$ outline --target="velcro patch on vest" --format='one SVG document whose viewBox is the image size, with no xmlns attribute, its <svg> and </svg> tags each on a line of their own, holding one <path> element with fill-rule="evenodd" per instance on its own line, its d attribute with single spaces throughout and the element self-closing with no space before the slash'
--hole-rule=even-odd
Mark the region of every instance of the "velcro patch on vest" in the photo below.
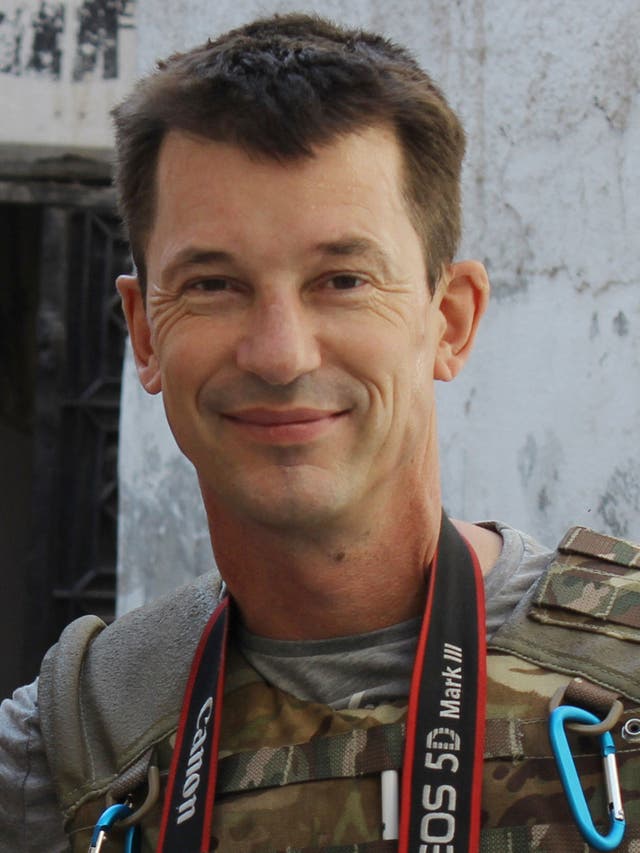
<svg viewBox="0 0 640 853">
<path fill-rule="evenodd" d="M 602 534 L 585 527 L 576 526 L 570 529 L 559 544 L 558 549 L 561 553 L 580 555 L 631 568 L 640 568 L 640 545 L 621 539 Z"/>
<path fill-rule="evenodd" d="M 629 570 L 616 565 L 607 566 L 600 562 L 586 561 L 582 564 L 567 565 L 565 561 L 554 560 L 536 591 L 533 603 L 534 607 L 553 611 L 544 613 L 534 608 L 531 615 L 543 621 L 552 621 L 556 624 L 571 622 L 571 614 L 580 617 L 580 627 L 586 630 L 599 631 L 625 639 L 640 642 L 640 570 Z M 613 625 L 635 630 L 623 631 L 612 629 Z"/>
</svg>

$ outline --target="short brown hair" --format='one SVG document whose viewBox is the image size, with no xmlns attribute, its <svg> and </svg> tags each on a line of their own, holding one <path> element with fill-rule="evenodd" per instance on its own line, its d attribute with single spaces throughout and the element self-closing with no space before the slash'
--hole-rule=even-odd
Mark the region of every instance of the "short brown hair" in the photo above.
<svg viewBox="0 0 640 853">
<path fill-rule="evenodd" d="M 435 84 L 405 49 L 378 35 L 358 30 L 343 29 L 317 16 L 293 14 L 262 19 L 229 32 L 190 51 L 171 56 L 137 84 L 130 96 L 112 111 L 116 129 L 116 189 L 142 286 L 146 285 L 145 247 L 153 224 L 155 201 L 155 175 L 160 146 L 168 130 L 178 130 L 243 147 L 249 154 L 282 160 L 313 156 L 313 148 L 340 136 L 369 126 L 386 125 L 394 129 L 403 153 L 405 169 L 404 192 L 412 220 L 423 242 L 429 285 L 434 290 L 444 265 L 452 260 L 460 237 L 460 174 L 465 145 L 463 127 Z"/>
</svg>

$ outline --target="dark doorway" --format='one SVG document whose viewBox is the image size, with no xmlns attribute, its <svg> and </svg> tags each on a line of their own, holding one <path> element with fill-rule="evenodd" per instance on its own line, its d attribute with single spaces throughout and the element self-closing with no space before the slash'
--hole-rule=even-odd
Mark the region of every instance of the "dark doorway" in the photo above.
<svg viewBox="0 0 640 853">
<path fill-rule="evenodd" d="M 36 352 L 35 333 L 39 270 L 37 253 L 33 249 L 41 241 L 41 209 L 34 206 L 0 204 L 0 269 L 3 275 L 0 290 L 0 637 L 0 647 L 9 651 L 0 657 L 0 697 L 18 683 L 23 672 L 23 658 L 26 639 L 23 622 L 26 599 L 26 555 L 29 544 L 33 474 L 33 420 Z"/>
<path fill-rule="evenodd" d="M 0 299 L 0 351 L 2 370 L 0 381 L 0 590 L 0 643 L 13 654 L 0 656 L 0 697 L 36 675 L 44 652 L 70 620 L 89 611 L 110 620 L 114 615 L 117 519 L 117 452 L 121 370 L 125 330 L 114 285 L 116 274 L 128 270 L 128 254 L 108 189 L 104 189 L 104 204 L 97 189 L 65 186 L 58 197 L 50 185 L 39 199 L 37 187 L 29 204 L 0 203 L 0 260 L 4 278 Z"/>
</svg>

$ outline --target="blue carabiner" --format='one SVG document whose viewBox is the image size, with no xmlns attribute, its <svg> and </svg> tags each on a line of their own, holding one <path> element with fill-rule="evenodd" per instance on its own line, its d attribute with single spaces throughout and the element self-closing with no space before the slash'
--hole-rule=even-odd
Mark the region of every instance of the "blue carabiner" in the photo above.
<svg viewBox="0 0 640 853">
<path fill-rule="evenodd" d="M 560 705 L 551 712 L 549 723 L 549 733 L 551 744 L 567 799 L 576 823 L 582 835 L 589 845 L 601 851 L 611 851 L 618 847 L 622 841 L 626 826 L 615 757 L 615 748 L 611 734 L 607 731 L 599 735 L 603 760 L 609 812 L 610 828 L 607 835 L 600 834 L 594 825 L 576 769 L 564 726 L 567 721 L 594 725 L 600 723 L 600 718 L 585 709 L 576 706 Z"/>
<path fill-rule="evenodd" d="M 132 814 L 132 809 L 128 806 L 124 804 L 116 804 L 107 808 L 100 817 L 94 828 L 89 848 L 88 853 L 100 853 L 102 847 L 108 836 L 109 830 L 120 820 L 122 820 Z M 140 834 L 139 825 L 130 826 L 125 834 L 123 853 L 139 853 L 140 847 Z"/>
</svg>

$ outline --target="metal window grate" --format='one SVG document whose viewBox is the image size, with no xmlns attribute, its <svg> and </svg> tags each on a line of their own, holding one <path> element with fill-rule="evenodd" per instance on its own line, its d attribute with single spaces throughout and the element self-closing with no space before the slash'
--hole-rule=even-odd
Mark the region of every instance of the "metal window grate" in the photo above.
<svg viewBox="0 0 640 853">
<path fill-rule="evenodd" d="M 66 357 L 61 393 L 60 442 L 61 501 L 59 507 L 57 583 L 53 593 L 55 599 L 66 604 L 65 622 L 87 612 L 95 613 L 109 622 L 114 617 L 117 532 L 117 451 L 122 360 L 126 329 L 114 283 L 117 275 L 128 268 L 128 248 L 121 236 L 119 222 L 113 215 L 95 211 L 74 211 L 68 215 L 67 232 L 68 258 L 68 283 L 66 293 Z"/>
</svg>

